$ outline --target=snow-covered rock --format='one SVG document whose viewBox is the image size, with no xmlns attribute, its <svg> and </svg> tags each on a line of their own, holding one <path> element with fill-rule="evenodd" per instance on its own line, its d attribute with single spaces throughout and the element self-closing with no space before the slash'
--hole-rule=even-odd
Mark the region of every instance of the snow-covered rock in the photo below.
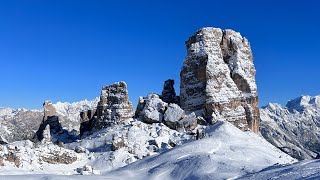
<svg viewBox="0 0 320 180">
<path fill-rule="evenodd" d="M 48 144 L 46 143 L 51 143 L 51 137 L 50 128 L 49 124 L 47 124 L 43 132 L 43 140 L 42 138 L 41 143 Z"/>
<path fill-rule="evenodd" d="M 157 123 L 162 122 L 163 118 L 163 114 L 164 114 L 168 104 L 162 101 L 157 94 L 149 94 L 149 95 L 141 100 L 141 103 L 139 100 L 139 104 L 138 107 L 136 111 L 136 115 L 138 115 L 141 121 L 148 123 Z"/>
<path fill-rule="evenodd" d="M 266 106 L 260 109 L 261 123 L 261 134 L 271 143 L 275 146 L 281 149 L 281 150 L 298 159 L 310 159 L 315 158 L 320 151 L 320 109 L 319 102 L 320 96 L 311 97 L 309 96 L 302 96 L 288 102 L 287 107 L 282 107 L 281 105 L 277 104 L 270 103 Z"/>
<path fill-rule="evenodd" d="M 107 86 L 103 86 L 97 108 L 97 118 L 94 118 L 92 122 L 92 128 L 97 130 L 102 129 L 111 125 L 117 124 L 129 118 L 132 118 L 134 115 L 132 104 L 129 100 L 127 85 L 126 83 L 122 81 L 123 82 L 117 82 L 113 84 Z"/>
<path fill-rule="evenodd" d="M 0 163 L 7 168 L 9 167 L 20 168 L 24 170 L 31 170 L 36 169 L 40 170 L 43 163 L 50 164 L 70 164 L 76 161 L 81 159 L 81 155 L 78 154 L 71 150 L 66 149 L 58 146 L 51 143 L 41 144 L 35 144 L 28 140 L 23 141 L 19 141 L 5 145 L 0 145 Z"/>
<path fill-rule="evenodd" d="M 246 38 L 242 37 L 239 33 L 232 30 L 224 30 L 208 27 L 199 30 L 187 40 L 186 44 L 188 54 L 184 61 L 180 75 L 180 99 L 181 107 L 188 113 L 194 112 L 198 115 L 214 121 L 224 119 L 232 123 L 239 128 L 243 130 L 251 129 L 252 131 L 257 133 L 259 130 L 259 120 L 258 97 L 257 88 L 255 80 L 255 70 L 250 44 Z"/>
<path fill-rule="evenodd" d="M 181 119 L 185 116 L 185 114 L 184 110 L 180 108 L 177 104 L 171 103 L 170 103 L 166 111 L 165 110 L 164 119 L 164 123 L 169 127 L 172 129 L 177 129 L 178 124 Z"/>
<path fill-rule="evenodd" d="M 184 118 L 180 120 L 179 125 L 180 123 L 180 127 L 182 127 L 187 131 L 191 131 L 195 129 L 197 127 L 198 123 L 198 118 L 197 119 L 196 114 L 193 112 L 191 113 L 187 115 L 186 114 Z M 202 123 L 202 125 L 207 125 L 204 123 Z M 202 118 L 200 117 L 199 117 L 200 120 Z"/>
</svg>

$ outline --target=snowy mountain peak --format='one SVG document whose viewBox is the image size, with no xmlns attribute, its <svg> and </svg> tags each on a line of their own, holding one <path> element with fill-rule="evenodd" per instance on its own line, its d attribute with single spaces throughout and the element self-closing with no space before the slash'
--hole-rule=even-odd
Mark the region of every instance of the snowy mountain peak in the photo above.
<svg viewBox="0 0 320 180">
<path fill-rule="evenodd" d="M 311 107 L 316 108 L 320 108 L 320 95 L 316 96 L 313 96 L 315 97 L 309 96 L 301 96 L 295 99 L 289 101 L 286 106 L 289 110 L 296 110 L 300 112 L 304 111 L 307 108 Z"/>
<path fill-rule="evenodd" d="M 278 109 L 283 108 L 281 104 L 275 103 L 268 103 L 267 105 L 262 107 L 264 109 L 269 109 L 274 111 L 274 110 Z"/>
</svg>

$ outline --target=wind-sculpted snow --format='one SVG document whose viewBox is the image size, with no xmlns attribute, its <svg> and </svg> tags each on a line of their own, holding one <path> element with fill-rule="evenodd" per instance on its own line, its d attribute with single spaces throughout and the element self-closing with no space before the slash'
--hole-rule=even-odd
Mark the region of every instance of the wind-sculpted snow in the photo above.
<svg viewBox="0 0 320 180">
<path fill-rule="evenodd" d="M 264 180 L 270 179 L 275 180 L 287 180 L 300 179 L 304 179 L 315 180 L 320 179 L 320 160 L 305 160 L 294 164 L 285 166 L 281 165 L 277 165 L 275 166 L 269 167 L 257 173 L 247 175 L 239 179 L 244 179 L 257 180 L 255 179 Z"/>
<path fill-rule="evenodd" d="M 320 96 L 311 97 L 309 96 L 303 96 L 296 99 L 289 101 L 286 107 L 282 107 L 281 105 L 271 103 L 261 109 L 260 108 L 261 118 L 261 134 L 271 143 L 275 146 L 281 149 L 281 150 L 298 159 L 311 159 L 316 157 L 320 152 Z"/>
</svg>

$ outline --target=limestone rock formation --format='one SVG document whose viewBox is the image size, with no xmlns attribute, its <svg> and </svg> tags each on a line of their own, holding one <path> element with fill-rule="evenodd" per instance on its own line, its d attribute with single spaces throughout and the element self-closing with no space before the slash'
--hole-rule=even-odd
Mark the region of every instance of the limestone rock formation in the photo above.
<svg viewBox="0 0 320 180">
<path fill-rule="evenodd" d="M 38 129 L 35 135 L 34 140 L 36 140 L 45 143 L 51 141 L 58 144 L 63 143 L 69 143 L 75 141 L 77 138 L 77 136 L 73 134 L 70 134 L 67 130 L 63 129 L 58 116 L 57 115 L 56 110 L 51 101 L 46 101 L 43 103 L 44 113 L 43 120 Z"/>
<path fill-rule="evenodd" d="M 59 117 L 57 116 L 56 115 L 56 110 L 54 106 L 52 104 L 50 100 L 43 102 L 44 113 L 43 120 L 39 127 L 38 131 L 36 133 L 37 139 L 40 141 L 42 141 L 44 137 L 44 133 L 47 126 L 50 128 L 50 132 L 55 134 L 62 133 L 63 131 L 62 127 L 59 121 Z"/>
<path fill-rule="evenodd" d="M 198 31 L 187 40 L 186 44 L 188 54 L 184 61 L 180 76 L 180 100 L 181 106 L 187 113 L 194 112 L 199 116 L 204 116 L 207 120 L 214 121 L 223 119 L 229 121 L 242 130 L 246 130 L 250 129 L 255 132 L 259 132 L 259 120 L 258 97 L 257 88 L 255 80 L 255 70 L 250 45 L 247 39 L 243 37 L 239 33 L 232 30 L 224 30 L 208 27 L 210 28 L 204 28 Z"/>
<path fill-rule="evenodd" d="M 161 98 L 164 102 L 169 103 L 174 103 L 179 104 L 179 98 L 180 97 L 176 96 L 176 93 L 174 87 L 174 80 L 170 79 L 169 79 L 165 81 L 163 89 Z"/>
<path fill-rule="evenodd" d="M 92 126 L 96 129 L 101 129 L 108 126 L 120 123 L 125 120 L 134 116 L 134 112 L 133 109 L 132 104 L 129 100 L 127 86 L 125 82 L 117 82 L 117 83 L 107 86 L 102 87 L 102 90 L 99 103 L 96 110 L 96 118 L 94 118 Z M 95 113 L 91 113 L 90 117 L 91 116 Z"/>
</svg>

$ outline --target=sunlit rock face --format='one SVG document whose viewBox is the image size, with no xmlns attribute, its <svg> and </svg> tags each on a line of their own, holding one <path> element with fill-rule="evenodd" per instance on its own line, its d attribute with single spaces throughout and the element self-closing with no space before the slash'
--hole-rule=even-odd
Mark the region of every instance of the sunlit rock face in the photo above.
<svg viewBox="0 0 320 180">
<path fill-rule="evenodd" d="M 134 116 L 134 112 L 133 109 L 132 104 L 129 100 L 127 85 L 125 82 L 118 82 L 111 85 L 102 87 L 102 91 L 101 93 L 100 100 L 97 107 L 96 114 L 97 118 L 93 121 L 93 128 L 97 129 L 101 129 L 103 128 L 111 125 L 120 123 L 125 120 Z"/>
<path fill-rule="evenodd" d="M 255 75 L 256 71 L 254 66 L 250 44 L 246 38 L 242 37 L 239 33 L 232 30 L 224 30 L 209 27 L 199 30 L 186 41 L 187 51 L 187 55 L 184 61 L 180 76 L 180 103 L 182 108 L 187 112 L 196 112 L 197 115 L 201 115 L 210 121 L 214 121 L 223 119 L 230 122 L 242 130 L 246 130 L 250 129 L 255 132 L 259 132 L 259 120 L 258 97 L 257 88 L 255 80 Z"/>
</svg>

